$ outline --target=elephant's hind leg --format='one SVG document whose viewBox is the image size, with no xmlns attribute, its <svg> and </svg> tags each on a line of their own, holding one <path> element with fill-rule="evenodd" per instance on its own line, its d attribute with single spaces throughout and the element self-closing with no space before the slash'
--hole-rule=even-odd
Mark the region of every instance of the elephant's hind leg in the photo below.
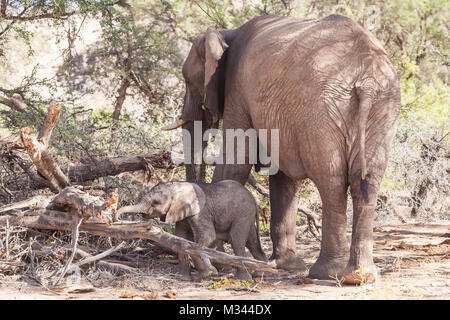
<svg viewBox="0 0 450 320">
<path fill-rule="evenodd" d="M 252 222 L 247 220 L 245 216 L 241 216 L 240 218 L 234 221 L 229 233 L 230 242 L 234 252 L 236 256 L 247 257 L 245 249 L 247 238 L 250 228 Z M 237 268 L 236 278 L 240 280 L 253 280 L 251 275 L 246 268 Z"/>
<path fill-rule="evenodd" d="M 320 183 L 316 183 L 322 200 L 322 234 L 321 249 L 319 257 L 309 271 L 309 277 L 320 279 L 329 279 L 333 277 L 340 276 L 348 261 L 349 251 L 346 233 L 347 229 L 346 219 L 347 197 L 347 184 L 344 177 L 334 176 L 330 176 L 328 180 Z"/>
<path fill-rule="evenodd" d="M 344 282 L 375 281 L 378 276 L 378 271 L 373 261 L 373 224 L 376 201 L 382 175 L 376 176 L 374 173 L 369 180 L 367 191 L 368 196 L 367 203 L 364 199 L 360 190 L 360 176 L 359 172 L 352 177 L 351 192 L 353 203 L 353 213 L 352 236 L 349 261 L 345 269 L 342 273 Z"/>
</svg>

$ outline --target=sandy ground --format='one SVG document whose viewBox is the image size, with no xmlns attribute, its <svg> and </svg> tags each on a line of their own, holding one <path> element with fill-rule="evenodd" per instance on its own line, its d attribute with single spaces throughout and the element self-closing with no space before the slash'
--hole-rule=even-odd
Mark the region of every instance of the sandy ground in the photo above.
<svg viewBox="0 0 450 320">
<path fill-rule="evenodd" d="M 450 299 L 450 224 L 405 224 L 384 226 L 375 228 L 374 260 L 379 269 L 379 278 L 376 283 L 359 286 L 341 285 L 335 280 L 322 280 L 306 279 L 306 273 L 297 273 L 281 271 L 277 274 L 264 274 L 262 281 L 255 283 L 249 288 L 237 282 L 222 286 L 218 279 L 193 282 L 182 281 L 176 273 L 173 255 L 160 255 L 146 274 L 117 276 L 113 277 L 108 273 L 104 278 L 100 275 L 97 281 L 83 280 L 78 287 L 64 287 L 58 292 L 51 291 L 18 276 L 14 277 L 0 276 L 0 299 L 85 299 L 89 300 L 104 299 L 179 299 L 210 300 L 249 299 L 253 300 L 266 299 L 270 300 L 299 299 L 335 299 L 340 300 L 363 299 Z M 319 253 L 320 243 L 316 240 L 298 237 L 297 242 L 299 252 L 303 252 L 308 268 L 312 265 Z M 263 244 L 267 253 L 270 253 L 270 237 L 262 237 Z M 217 288 L 210 288 L 213 283 Z"/>
</svg>

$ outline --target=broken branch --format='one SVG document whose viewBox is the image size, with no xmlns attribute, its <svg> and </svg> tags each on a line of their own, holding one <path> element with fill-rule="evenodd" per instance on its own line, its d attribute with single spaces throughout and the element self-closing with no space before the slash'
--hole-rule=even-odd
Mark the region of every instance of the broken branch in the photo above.
<svg viewBox="0 0 450 320">
<path fill-rule="evenodd" d="M 118 238 L 119 239 L 147 239 L 158 243 L 178 253 L 186 253 L 190 255 L 199 257 L 204 256 L 216 263 L 242 267 L 253 270 L 258 270 L 276 273 L 276 262 L 266 262 L 244 257 L 234 256 L 208 248 L 203 248 L 196 243 L 187 240 L 168 233 L 164 231 L 150 222 L 142 223 L 127 223 L 121 222 L 108 225 L 96 222 L 83 222 L 80 227 L 80 231 L 84 231 L 94 235 Z M 19 223 L 24 225 L 29 228 L 36 229 L 59 230 L 68 231 L 72 231 L 72 219 L 68 213 L 46 209 L 33 211 L 34 215 L 30 216 L 16 217 L 11 218 L 10 223 Z"/>
<path fill-rule="evenodd" d="M 118 245 L 106 251 L 95 256 L 93 256 L 77 247 L 77 254 L 81 256 L 84 260 L 80 261 L 69 268 L 67 272 L 71 272 L 77 267 L 94 262 L 100 266 L 105 267 L 114 272 L 120 271 L 121 272 L 126 272 L 131 273 L 136 272 L 136 268 L 130 266 L 125 264 L 127 262 L 117 261 L 113 262 L 111 261 L 107 261 L 99 260 L 121 249 L 126 243 L 125 240 Z"/>
<path fill-rule="evenodd" d="M 71 271 L 77 267 L 97 261 L 106 257 L 119 250 L 125 246 L 126 242 L 127 241 L 122 241 L 122 242 L 118 244 L 118 245 L 107 250 L 97 255 L 93 256 L 92 256 L 88 254 L 87 255 L 85 259 L 73 265 L 72 267 L 68 268 L 67 272 Z M 79 250 L 80 249 L 76 250 L 79 251 Z"/>
<path fill-rule="evenodd" d="M 50 155 L 48 151 L 48 143 L 54 126 L 58 118 L 62 108 L 54 102 L 51 102 L 48 108 L 48 112 L 39 133 L 38 139 L 36 139 L 32 129 L 28 127 L 21 129 L 21 137 L 23 145 L 32 161 L 36 167 L 39 173 L 43 176 L 50 182 L 52 186 L 59 190 L 70 185 L 70 181 Z"/>
</svg>

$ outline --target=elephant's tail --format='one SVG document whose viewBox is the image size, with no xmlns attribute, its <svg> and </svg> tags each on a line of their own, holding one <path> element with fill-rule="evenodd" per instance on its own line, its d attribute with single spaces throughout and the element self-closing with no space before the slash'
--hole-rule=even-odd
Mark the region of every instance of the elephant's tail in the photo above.
<svg viewBox="0 0 450 320">
<path fill-rule="evenodd" d="M 356 90 L 359 100 L 359 110 L 358 133 L 359 139 L 359 159 L 361 172 L 361 176 L 360 187 L 363 198 L 366 203 L 368 202 L 368 180 L 369 176 L 367 172 L 367 162 L 365 150 L 366 142 L 366 128 L 368 116 L 371 109 L 374 95 L 375 91 L 375 81 L 371 78 L 367 78 L 366 80 L 359 82 L 356 86 Z"/>
</svg>

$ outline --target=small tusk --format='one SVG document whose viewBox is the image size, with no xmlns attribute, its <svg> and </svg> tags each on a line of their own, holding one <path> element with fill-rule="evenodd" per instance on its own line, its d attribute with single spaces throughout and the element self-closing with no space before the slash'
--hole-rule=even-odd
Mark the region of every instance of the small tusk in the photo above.
<svg viewBox="0 0 450 320">
<path fill-rule="evenodd" d="M 180 119 L 180 120 L 162 128 L 162 130 L 166 130 L 167 131 L 176 129 L 187 123 L 191 121 L 192 120 L 186 120 Z"/>
</svg>

